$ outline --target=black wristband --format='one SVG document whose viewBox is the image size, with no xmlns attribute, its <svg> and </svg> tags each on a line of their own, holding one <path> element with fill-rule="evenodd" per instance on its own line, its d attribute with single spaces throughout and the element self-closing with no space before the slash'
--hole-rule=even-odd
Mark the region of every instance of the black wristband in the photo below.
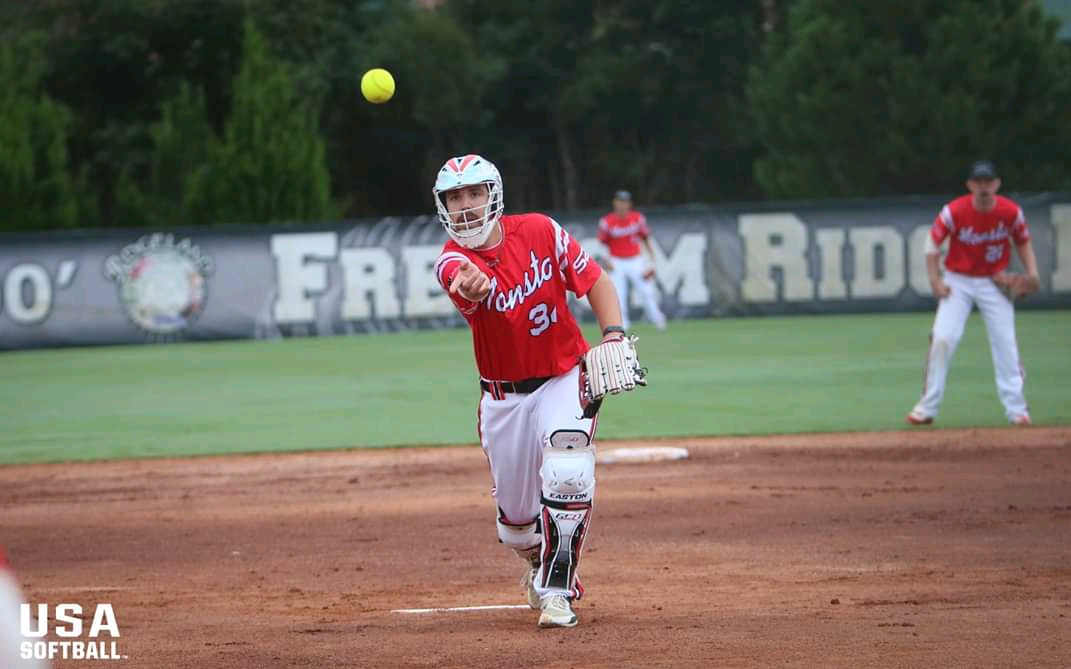
<svg viewBox="0 0 1071 669">
<path fill-rule="evenodd" d="M 616 333 L 627 334 L 624 328 L 620 326 L 608 326 L 602 330 L 602 334 L 604 337 L 612 333 Z"/>
</svg>

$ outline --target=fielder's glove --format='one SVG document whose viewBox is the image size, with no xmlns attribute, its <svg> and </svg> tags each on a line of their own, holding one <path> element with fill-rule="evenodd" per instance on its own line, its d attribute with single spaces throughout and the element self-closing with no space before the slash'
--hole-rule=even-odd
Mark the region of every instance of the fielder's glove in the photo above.
<svg viewBox="0 0 1071 669">
<path fill-rule="evenodd" d="M 1029 294 L 1037 291 L 1039 287 L 1037 280 L 1025 274 L 1019 273 L 1005 273 L 1001 272 L 993 277 L 993 281 L 1002 292 L 1013 302 Z"/>
<path fill-rule="evenodd" d="M 605 396 L 635 389 L 638 386 L 647 386 L 646 378 L 647 370 L 639 365 L 635 344 L 637 336 L 621 337 L 605 340 L 591 349 L 580 358 L 580 399 L 584 418 L 593 418 L 598 411 Z"/>
</svg>

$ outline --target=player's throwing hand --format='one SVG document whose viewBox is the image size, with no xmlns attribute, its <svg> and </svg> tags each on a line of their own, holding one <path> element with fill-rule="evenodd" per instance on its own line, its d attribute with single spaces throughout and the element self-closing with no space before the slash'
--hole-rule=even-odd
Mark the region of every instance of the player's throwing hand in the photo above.
<svg viewBox="0 0 1071 669">
<path fill-rule="evenodd" d="M 951 290 L 947 284 L 940 278 L 931 280 L 931 286 L 934 296 L 938 299 L 942 299 L 948 296 L 951 292 Z"/>
<path fill-rule="evenodd" d="M 466 299 L 475 302 L 482 301 L 490 291 L 491 287 L 490 279 L 472 263 L 464 260 L 460 266 L 456 275 L 450 285 L 449 290 L 451 294 L 459 294 Z"/>
</svg>

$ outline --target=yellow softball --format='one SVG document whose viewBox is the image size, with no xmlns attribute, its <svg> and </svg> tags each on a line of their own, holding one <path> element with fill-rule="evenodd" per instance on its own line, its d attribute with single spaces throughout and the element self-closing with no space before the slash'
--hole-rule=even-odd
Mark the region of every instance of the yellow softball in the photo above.
<svg viewBox="0 0 1071 669">
<path fill-rule="evenodd" d="M 382 104 L 391 99 L 395 91 L 395 82 L 393 77 L 387 70 L 380 68 L 369 69 L 361 78 L 361 92 L 366 100 L 375 104 Z"/>
</svg>

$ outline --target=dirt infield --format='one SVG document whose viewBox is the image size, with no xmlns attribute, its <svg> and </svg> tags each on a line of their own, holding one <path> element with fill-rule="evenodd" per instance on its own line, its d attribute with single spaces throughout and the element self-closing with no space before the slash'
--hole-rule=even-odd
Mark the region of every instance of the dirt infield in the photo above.
<svg viewBox="0 0 1071 669">
<path fill-rule="evenodd" d="M 667 463 L 601 465 L 596 513 L 581 571 L 588 595 L 576 606 L 582 624 L 573 630 L 537 630 L 532 610 L 512 609 L 410 614 L 395 609 L 521 604 L 521 562 L 496 542 L 486 463 L 478 447 L 392 450 L 8 467 L 0 470 L 0 538 L 33 601 L 113 604 L 120 630 L 121 667 L 183 668 L 352 667 L 1071 667 L 1071 427 L 938 431 L 673 441 L 692 452 L 688 460 Z M 102 662 L 58 661 L 56 667 L 112 666 Z"/>
</svg>

